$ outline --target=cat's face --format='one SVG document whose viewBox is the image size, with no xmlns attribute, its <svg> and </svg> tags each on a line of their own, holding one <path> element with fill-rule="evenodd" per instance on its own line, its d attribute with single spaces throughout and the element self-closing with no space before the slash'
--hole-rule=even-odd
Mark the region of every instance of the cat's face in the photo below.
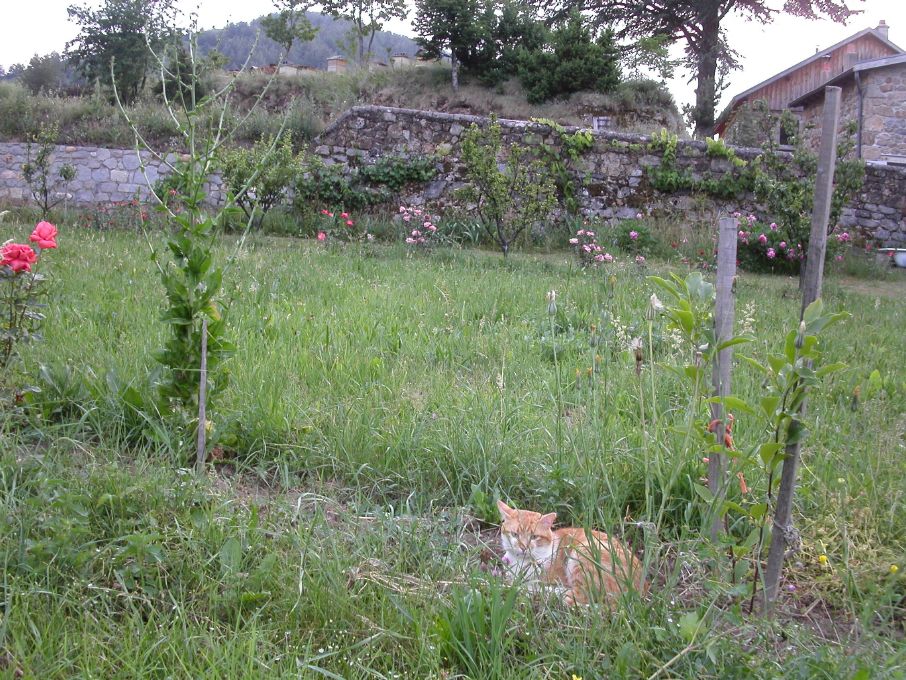
<svg viewBox="0 0 906 680">
<path fill-rule="evenodd" d="M 554 550 L 554 538 L 552 527 L 556 517 L 555 512 L 544 515 L 536 512 L 511 508 L 502 501 L 498 501 L 502 519 L 501 532 L 501 544 L 510 559 L 515 560 L 517 569 L 522 570 L 528 565 L 546 566 L 552 559 Z"/>
</svg>

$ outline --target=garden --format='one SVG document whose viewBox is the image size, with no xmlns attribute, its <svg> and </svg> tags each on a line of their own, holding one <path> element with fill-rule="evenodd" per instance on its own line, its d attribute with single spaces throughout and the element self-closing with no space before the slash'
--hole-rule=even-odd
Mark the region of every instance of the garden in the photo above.
<svg viewBox="0 0 906 680">
<path fill-rule="evenodd" d="M 870 245 L 839 229 L 829 236 L 827 278 L 818 301 L 804 304 L 797 273 L 808 292 L 810 184 L 803 173 L 768 182 L 767 167 L 734 162 L 742 190 L 763 192 L 764 214 L 726 216 L 718 230 L 646 213 L 616 225 L 570 211 L 571 179 L 518 145 L 502 146 L 499 124 L 472 127 L 462 138 L 466 210 L 455 213 L 394 200 L 430 175 L 431 164 L 390 159 L 347 174 L 309 164 L 279 132 L 252 147 L 228 149 L 217 93 L 194 100 L 173 115 L 192 153 L 152 188 L 153 200 L 76 211 L 51 201 L 55 181 L 47 155 L 23 169 L 39 209 L 14 207 L 2 213 L 0 377 L 0 555 L 3 566 L 0 672 L 7 676 L 441 678 L 900 677 L 904 668 L 904 398 L 903 279 L 873 263 Z M 642 588 L 568 607 L 555 592 L 508 579 L 499 540 L 500 502 L 556 515 L 557 525 L 605 530 L 640 557 Z M 651 144 L 666 160 L 648 181 L 665 189 L 726 192 L 726 185 L 696 185 L 668 162 L 677 141 L 665 134 Z M 206 202 L 207 179 L 219 169 L 227 187 L 225 204 Z M 782 484 L 790 458 L 802 456 L 795 495 Z M 860 168 L 846 165 L 837 187 L 853 189 Z M 733 373 L 714 390 L 714 369 Z M 783 502 L 792 503 L 789 523 L 778 515 Z"/>
</svg>

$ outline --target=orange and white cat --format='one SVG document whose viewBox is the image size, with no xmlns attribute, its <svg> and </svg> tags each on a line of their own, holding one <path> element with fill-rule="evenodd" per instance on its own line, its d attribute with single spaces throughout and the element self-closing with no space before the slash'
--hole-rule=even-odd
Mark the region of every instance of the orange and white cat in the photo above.
<svg viewBox="0 0 906 680">
<path fill-rule="evenodd" d="M 502 517 L 501 544 L 505 552 L 504 561 L 512 577 L 523 579 L 531 589 L 550 587 L 560 590 L 565 604 L 585 603 L 603 596 L 606 600 L 612 600 L 630 587 L 642 593 L 642 566 L 638 559 L 620 542 L 599 531 L 587 531 L 581 528 L 565 528 L 553 530 L 556 513 L 545 514 L 512 508 L 502 501 L 497 502 Z"/>
</svg>

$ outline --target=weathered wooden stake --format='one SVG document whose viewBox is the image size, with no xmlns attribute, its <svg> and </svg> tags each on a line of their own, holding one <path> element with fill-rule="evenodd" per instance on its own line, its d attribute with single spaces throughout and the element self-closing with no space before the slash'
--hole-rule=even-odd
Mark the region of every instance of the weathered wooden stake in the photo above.
<svg viewBox="0 0 906 680">
<path fill-rule="evenodd" d="M 811 225 L 810 238 L 802 287 L 803 293 L 800 320 L 805 309 L 821 295 L 836 156 L 837 131 L 842 88 L 830 86 L 825 88 L 825 102 L 822 121 L 822 134 Z M 800 443 L 795 443 L 786 447 L 780 483 L 774 515 L 770 549 L 764 575 L 764 612 L 770 612 L 777 599 L 783 563 L 788 547 L 799 542 L 791 521 L 792 507 L 800 459 Z M 800 409 L 800 415 L 804 415 L 808 401 L 804 401 Z M 790 428 L 798 426 L 795 421 Z"/>
<path fill-rule="evenodd" d="M 716 346 L 732 337 L 735 314 L 735 300 L 733 292 L 733 283 L 736 273 L 737 241 L 738 220 L 731 217 L 722 217 L 719 221 L 716 294 L 714 321 L 715 339 Z M 721 453 L 711 453 L 708 459 L 708 487 L 714 499 L 714 510 L 721 503 L 727 487 L 727 456 Z M 730 395 L 733 348 L 729 347 L 718 352 L 713 368 L 714 396 L 723 397 Z M 715 433 L 719 443 L 723 445 L 725 441 L 726 416 L 722 403 L 711 403 L 711 421 L 717 421 Z M 720 513 L 715 511 L 710 528 L 711 541 L 717 542 L 721 524 Z"/>
<path fill-rule="evenodd" d="M 207 317 L 202 316 L 201 352 L 198 421 L 197 436 L 196 471 L 199 474 L 203 473 L 205 468 L 206 454 L 206 425 L 207 421 L 206 417 L 207 347 L 207 339 L 208 331 Z"/>
</svg>

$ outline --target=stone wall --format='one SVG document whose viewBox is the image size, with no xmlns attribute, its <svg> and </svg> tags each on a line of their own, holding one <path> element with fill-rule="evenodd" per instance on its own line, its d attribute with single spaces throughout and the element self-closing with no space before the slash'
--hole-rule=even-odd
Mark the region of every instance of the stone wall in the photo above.
<svg viewBox="0 0 906 680">
<path fill-rule="evenodd" d="M 459 146 L 463 132 L 473 123 L 484 124 L 486 119 L 472 116 L 370 106 L 351 108 L 321 134 L 314 150 L 328 164 L 356 165 L 387 154 L 410 155 L 438 154 L 440 175 L 426 187 L 420 187 L 402 199 L 413 204 L 430 203 L 434 209 L 457 203 L 455 191 L 464 185 L 464 170 L 459 159 Z M 756 207 L 751 196 L 736 200 L 718 200 L 690 192 L 663 193 L 650 186 L 645 169 L 661 164 L 661 154 L 648 150 L 649 137 L 613 132 L 596 132 L 594 148 L 583 156 L 576 172 L 576 186 L 583 186 L 579 200 L 585 213 L 608 219 L 623 219 L 633 217 L 640 212 L 715 222 L 720 212 L 753 211 Z M 841 221 L 846 228 L 861 230 L 884 245 L 906 245 L 906 169 L 869 165 L 862 194 L 845 209 Z M 679 141 L 676 166 L 697 178 L 718 176 L 732 171 L 732 164 L 725 159 L 708 156 L 704 142 Z M 556 147 L 561 145 L 559 135 L 548 126 L 522 121 L 500 120 L 504 141 L 531 145 L 546 144 Z M 761 152 L 757 148 L 736 148 L 739 158 L 751 160 Z"/>
<path fill-rule="evenodd" d="M 906 157 L 906 63 L 860 72 L 862 91 L 862 158 L 868 162 L 884 161 L 889 156 Z M 813 148 L 817 149 L 820 138 L 820 126 L 824 103 L 823 96 L 815 96 L 805 104 L 801 114 L 806 142 Z M 841 85 L 840 133 L 849 125 L 858 121 L 859 92 L 853 79 L 849 79 Z"/>
<path fill-rule="evenodd" d="M 86 206 L 130 201 L 136 198 L 143 201 L 150 198 L 149 182 L 153 183 L 169 172 L 164 163 L 145 152 L 140 157 L 133 149 L 111 149 L 95 147 L 58 146 L 52 155 L 51 175 L 54 179 L 59 176 L 59 168 L 65 164 L 71 165 L 75 170 L 75 178 L 55 192 L 69 205 Z M 30 200 L 29 190 L 22 177 L 21 169 L 28 159 L 27 146 L 23 143 L 0 143 L 0 200 L 16 203 Z M 221 200 L 220 184 L 215 179 L 211 184 L 210 199 L 215 202 Z M 166 160 L 171 163 L 179 158 L 172 153 Z"/>
<path fill-rule="evenodd" d="M 484 124 L 486 119 L 472 116 L 370 106 L 352 108 L 322 133 L 312 148 L 326 163 L 347 166 L 368 162 L 384 155 L 435 155 L 438 159 L 439 175 L 426 185 L 415 187 L 400 199 L 413 205 L 430 204 L 433 211 L 458 204 L 456 190 L 465 185 L 465 173 L 458 154 L 463 132 L 473 123 Z M 640 212 L 715 223 L 719 212 L 755 210 L 751 197 L 720 201 L 688 192 L 662 193 L 651 187 L 645 169 L 660 164 L 662 155 L 648 150 L 648 137 L 614 132 L 597 132 L 593 148 L 583 155 L 575 171 L 581 206 L 586 214 L 609 219 L 626 219 Z M 148 198 L 149 192 L 135 151 L 79 147 L 57 147 L 53 165 L 67 162 L 76 166 L 76 179 L 66 188 L 72 205 L 87 205 Z M 869 165 L 863 193 L 846 209 L 841 221 L 847 228 L 863 230 L 883 245 L 906 246 L 906 169 Z M 24 144 L 0 144 L 0 200 L 23 201 L 29 197 L 21 175 L 21 165 L 26 161 Z M 729 160 L 708 156 L 704 142 L 679 141 L 676 166 L 699 178 L 717 176 L 733 171 Z M 559 134 L 547 126 L 530 122 L 501 120 L 505 142 L 560 147 Z M 158 161 L 142 155 L 147 176 L 152 182 L 165 172 Z M 738 157 L 751 160 L 760 152 L 756 149 L 736 149 Z M 221 200 L 220 186 L 215 177 L 212 183 L 212 200 Z"/>
</svg>

